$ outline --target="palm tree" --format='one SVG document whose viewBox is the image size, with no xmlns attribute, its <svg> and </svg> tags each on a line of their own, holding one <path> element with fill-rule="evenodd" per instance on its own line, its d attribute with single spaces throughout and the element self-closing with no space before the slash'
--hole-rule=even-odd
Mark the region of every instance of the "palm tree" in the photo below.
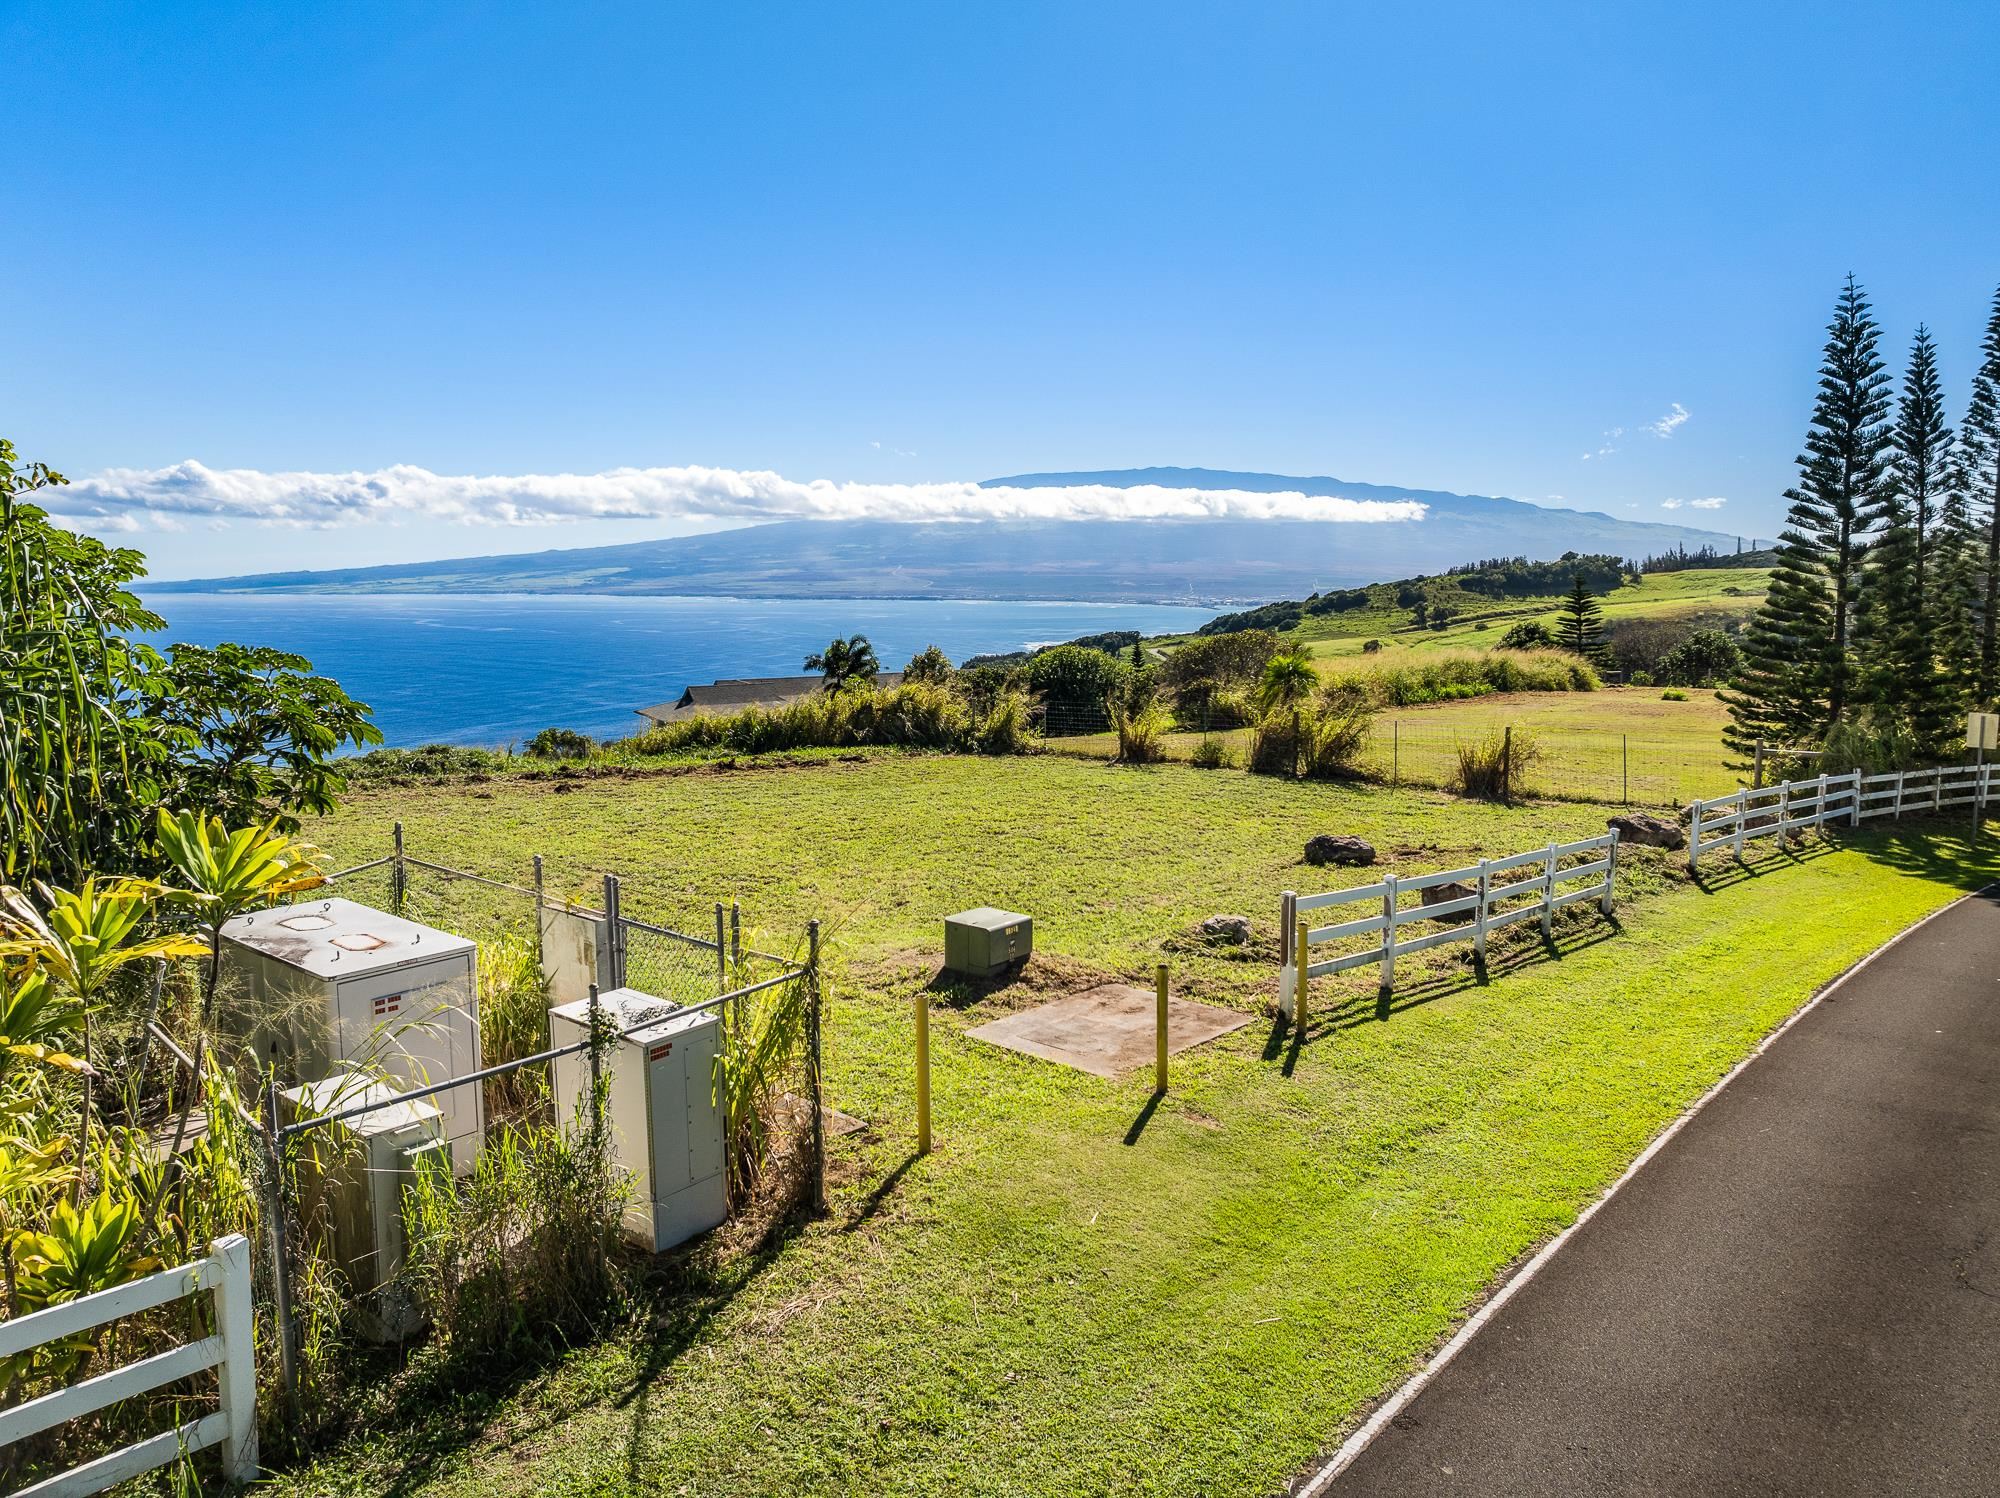
<svg viewBox="0 0 2000 1498">
<path fill-rule="evenodd" d="M 824 651 L 809 655 L 803 662 L 804 670 L 822 672 L 826 692 L 837 692 L 852 680 L 872 683 L 881 668 L 874 648 L 865 636 L 856 633 L 845 640 L 837 638 L 831 641 Z"/>
<path fill-rule="evenodd" d="M 1291 715 L 1295 774 L 1302 745 L 1302 705 L 1320 687 L 1320 679 L 1309 654 L 1302 650 L 1294 649 L 1274 655 L 1265 667 L 1258 687 L 1258 702 L 1261 710 L 1268 714 L 1281 708 L 1289 708 Z"/>
</svg>

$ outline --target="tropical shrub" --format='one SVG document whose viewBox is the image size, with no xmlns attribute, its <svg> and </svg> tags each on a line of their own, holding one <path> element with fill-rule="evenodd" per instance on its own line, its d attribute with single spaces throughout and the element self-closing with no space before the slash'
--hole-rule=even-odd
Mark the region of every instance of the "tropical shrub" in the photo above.
<svg viewBox="0 0 2000 1498">
<path fill-rule="evenodd" d="M 571 729 L 550 727 L 541 730 L 528 743 L 526 751 L 530 756 L 543 759 L 580 759 L 589 757 L 594 744 L 589 736 Z"/>
<path fill-rule="evenodd" d="M 1506 650 L 1544 650 L 1553 648 L 1555 642 L 1552 634 L 1545 624 L 1538 620 L 1529 620 L 1512 625 L 1498 640 L 1496 648 Z"/>
<path fill-rule="evenodd" d="M 1190 762 L 1194 767 L 1202 769 L 1232 768 L 1236 762 L 1236 754 L 1223 739 L 1208 737 L 1195 746 L 1190 756 Z"/>
<path fill-rule="evenodd" d="M 1541 750 L 1531 735 L 1517 731 L 1510 736 L 1496 731 L 1481 738 L 1458 743 L 1454 788 L 1460 795 L 1511 802 L 1525 795 L 1529 773 L 1540 760 Z"/>
<path fill-rule="evenodd" d="M 1369 736 L 1376 709 L 1366 693 L 1351 687 L 1336 687 L 1325 693 L 1302 722 L 1301 767 L 1306 777 L 1322 779 L 1351 779 L 1360 776 L 1359 760 Z"/>
</svg>

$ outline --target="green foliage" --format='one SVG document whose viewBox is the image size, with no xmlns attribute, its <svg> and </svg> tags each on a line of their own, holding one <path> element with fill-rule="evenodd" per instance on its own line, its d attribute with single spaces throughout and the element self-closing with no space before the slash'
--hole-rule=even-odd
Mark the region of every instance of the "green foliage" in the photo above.
<svg viewBox="0 0 2000 1498">
<path fill-rule="evenodd" d="M 1361 776 L 1360 758 L 1367 743 L 1376 709 L 1367 692 L 1351 685 L 1337 686 L 1325 693 L 1301 722 L 1300 762 L 1302 774 L 1311 779 L 1353 779 Z"/>
<path fill-rule="evenodd" d="M 1987 709 L 2000 702 L 2000 291 L 1996 293 L 1981 345 L 1966 412 L 1959 430 L 1953 486 L 1956 496 L 1950 528 L 1955 556 L 1947 583 L 1967 611 L 1959 639 L 1977 663 L 1969 682 L 1971 698 Z"/>
<path fill-rule="evenodd" d="M 803 980 L 770 988 L 741 1000 L 725 1021 L 714 1076 L 714 1096 L 724 1119 L 730 1200 L 736 1204 L 748 1202 L 770 1157 L 770 1127 L 783 1085 L 803 1054 L 808 993 Z"/>
<path fill-rule="evenodd" d="M 1506 650 L 1550 649 L 1555 645 L 1554 636 L 1545 624 L 1538 620 L 1525 620 L 1510 627 L 1497 642 L 1496 648 Z"/>
<path fill-rule="evenodd" d="M 1517 731 L 1510 735 L 1496 731 L 1477 739 L 1462 741 L 1457 746 L 1457 770 L 1455 788 L 1462 796 L 1510 802 L 1524 798 L 1530 773 L 1542 756 L 1539 745 L 1531 735 Z"/>
<path fill-rule="evenodd" d="M 1783 744 L 1817 741 L 1856 701 L 1856 666 L 1849 631 L 1869 537 L 1883 515 L 1889 488 L 1889 380 L 1878 353 L 1879 329 L 1861 289 L 1850 276 L 1838 300 L 1823 354 L 1819 391 L 1800 464 L 1799 483 L 1785 494 L 1790 506 L 1767 596 L 1744 635 L 1744 665 L 1726 696 L 1732 719 L 1728 737 L 1731 747 L 1747 753 L 1760 738 Z"/>
<path fill-rule="evenodd" d="M 1234 767 L 1236 760 L 1236 754 L 1222 738 L 1206 737 L 1190 753 L 1190 764 L 1197 769 L 1217 769 Z"/>
<path fill-rule="evenodd" d="M 1499 692 L 1545 691 L 1550 692 L 1590 691 L 1602 686 L 1599 676 L 1589 662 L 1563 651 L 1492 652 L 1426 656 L 1342 673 L 1337 679 L 1364 687 L 1378 707 L 1411 706 L 1468 698 Z"/>
<path fill-rule="evenodd" d="M 562 1348 L 608 1321 L 620 1299 L 610 1251 L 627 1188 L 614 1174 L 590 1129 L 573 1122 L 567 1127 L 542 1123 L 505 1125 L 489 1133 L 470 1177 L 458 1183 L 442 1158 L 420 1168 L 405 1196 L 406 1280 L 431 1317 L 435 1342 L 446 1359 L 461 1364 Z"/>
<path fill-rule="evenodd" d="M 1164 706 L 1153 700 L 1135 702 L 1114 694 L 1109 711 L 1118 746 L 1118 761 L 1129 764 L 1152 763 L 1165 758 L 1164 737 L 1171 725 L 1171 718 Z"/>
<path fill-rule="evenodd" d="M 1212 715 L 1217 696 L 1258 683 L 1267 664 L 1283 648 L 1279 636 L 1267 630 L 1252 629 L 1198 637 L 1170 653 L 1161 668 L 1161 685 L 1173 700 L 1182 723 L 1198 724 Z"/>
<path fill-rule="evenodd" d="M 1054 647 L 1035 655 L 1026 666 L 1026 685 L 1050 704 L 1069 707 L 1100 706 L 1120 683 L 1128 668 L 1121 660 L 1098 649 L 1073 644 Z"/>
<path fill-rule="evenodd" d="M 804 670 L 822 672 L 827 692 L 837 692 L 851 683 L 872 684 L 880 669 L 876 651 L 864 635 L 856 634 L 843 639 L 834 638 L 823 651 L 807 656 L 803 664 Z"/>
<path fill-rule="evenodd" d="M 1308 699 L 1321 686 L 1321 680 L 1309 654 L 1300 649 L 1277 654 L 1267 661 L 1258 683 L 1257 700 L 1260 709 L 1266 713 L 1294 707 Z"/>
<path fill-rule="evenodd" d="M 1697 630 L 1660 659 L 1657 680 L 1678 686 L 1707 687 L 1732 679 L 1742 667 L 1743 655 L 1735 640 L 1721 630 Z"/>
<path fill-rule="evenodd" d="M 879 746 L 942 750 L 978 747 L 971 711 L 963 698 L 947 688 L 906 682 L 889 689 L 851 689 L 825 693 L 769 709 L 753 707 L 731 714 L 702 715 L 653 726 L 623 743 L 624 751 L 634 755 L 663 754 L 712 749 L 754 754 L 813 747 Z"/>
<path fill-rule="evenodd" d="M 1603 611 L 1580 571 L 1575 577 L 1572 588 L 1564 604 L 1556 639 L 1561 648 L 1593 664 L 1600 661 L 1604 653 Z"/>
<path fill-rule="evenodd" d="M 1669 688 L 1661 692 L 1660 701 L 1685 702 L 1689 700 L 1687 693 L 1675 688 Z M 1634 686 L 1643 684 L 1635 682 Z"/>
<path fill-rule="evenodd" d="M 953 666 L 948 656 L 938 646 L 930 645 L 911 658 L 903 670 L 903 680 L 907 683 L 943 686 L 950 684 L 953 674 Z"/>
<path fill-rule="evenodd" d="M 589 736 L 571 729 L 550 727 L 540 730 L 526 745 L 526 754 L 539 759 L 587 759 L 595 745 Z"/>
<path fill-rule="evenodd" d="M 990 755 L 1016 755 L 1030 753 L 1034 747 L 1030 724 L 1029 704 L 1024 692 L 1008 688 L 994 698 L 991 706 L 978 721 L 973 745 L 980 753 Z"/>
<path fill-rule="evenodd" d="M 58 527 L 28 497 L 66 482 L 46 465 L 21 462 L 12 444 L 0 438 L 0 831 L 0 876 L 19 884 L 42 878 L 73 884 L 96 868 L 143 874 L 153 869 L 152 814 L 161 805 L 197 804 L 236 820 L 290 819 L 297 811 L 327 811 L 343 781 L 333 756 L 343 746 L 380 742 L 366 710 L 294 655 L 236 645 L 175 647 L 165 655 L 133 638 L 163 626 L 130 589 L 145 572 L 143 556 Z"/>
<path fill-rule="evenodd" d="M 478 1014 L 483 1064 L 493 1066 L 541 1052 L 549 1046 L 548 1009 L 551 995 L 532 926 L 508 925 L 480 940 L 478 958 Z M 524 1068 L 489 1081 L 486 1086 L 489 1117 L 517 1114 L 547 1094 L 546 1078 L 535 1068 Z"/>
</svg>

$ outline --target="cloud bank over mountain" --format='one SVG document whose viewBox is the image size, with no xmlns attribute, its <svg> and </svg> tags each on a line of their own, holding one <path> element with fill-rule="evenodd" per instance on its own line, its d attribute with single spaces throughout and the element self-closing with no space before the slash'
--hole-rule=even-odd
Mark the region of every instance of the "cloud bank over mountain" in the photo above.
<svg viewBox="0 0 2000 1498">
<path fill-rule="evenodd" d="M 774 472 L 699 467 L 622 468 L 594 474 L 442 475 L 408 464 L 364 472 L 329 473 L 218 469 L 190 460 L 160 469 L 108 469 L 49 495 L 50 509 L 82 526 L 129 530 L 148 524 L 169 530 L 193 521 L 242 522 L 310 528 L 422 518 L 478 526 L 533 526 L 606 519 L 748 522 L 802 520 L 923 522 L 1005 520 L 1290 520 L 1366 524 L 1421 522 L 1428 508 L 1422 501 L 1363 499 L 1297 492 L 1255 492 L 1226 488 L 1091 484 L 1036 488 L 971 482 L 871 483 L 790 480 Z"/>
</svg>

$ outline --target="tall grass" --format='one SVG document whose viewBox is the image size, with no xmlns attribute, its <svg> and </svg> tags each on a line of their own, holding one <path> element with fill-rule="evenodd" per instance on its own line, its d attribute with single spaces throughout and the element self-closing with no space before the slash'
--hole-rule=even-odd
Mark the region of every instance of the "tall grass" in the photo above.
<svg viewBox="0 0 2000 1498">
<path fill-rule="evenodd" d="M 1129 764 L 1143 764 L 1157 762 L 1165 757 L 1164 736 L 1171 724 L 1170 715 L 1161 703 L 1154 700 L 1133 706 L 1114 698 L 1110 705 L 1110 715 L 1118 745 L 1118 761 Z"/>
<path fill-rule="evenodd" d="M 1457 747 L 1457 764 L 1454 789 L 1468 797 L 1507 801 L 1525 796 L 1529 775 L 1541 759 L 1541 747 L 1531 735 L 1517 731 L 1510 736 L 1496 731 L 1474 740 L 1461 741 Z"/>
<path fill-rule="evenodd" d="M 481 941 L 479 951 L 479 1023 L 483 1064 L 491 1067 L 538 1053 L 548 1047 L 549 984 L 542 967 L 539 945 L 531 930 L 511 924 Z M 548 1095 L 548 1080 L 542 1067 L 523 1068 L 486 1082 L 488 1115 L 498 1118 L 518 1113 Z"/>
<path fill-rule="evenodd" d="M 1490 653 L 1445 654 L 1342 672 L 1334 680 L 1364 690 L 1379 707 L 1411 706 L 1502 692 L 1533 691 L 1591 691 L 1603 684 L 1594 668 L 1580 657 L 1561 651 L 1498 651 Z"/>
<path fill-rule="evenodd" d="M 751 996 L 725 1017 L 714 1082 L 716 1099 L 722 1110 L 727 1144 L 728 1186 L 732 1208 L 738 1209 L 751 1198 L 769 1155 L 771 1122 L 783 1082 L 800 1058 L 805 1035 L 807 991 L 804 982 L 791 982 Z"/>
<path fill-rule="evenodd" d="M 632 755 L 667 754 L 712 748 L 752 754 L 816 747 L 879 746 L 946 750 L 980 748 L 981 730 L 965 700 L 947 687 L 920 682 L 901 684 L 893 688 L 820 693 L 774 708 L 749 707 L 738 713 L 700 716 L 657 725 L 621 742 L 618 748 Z"/>
</svg>

